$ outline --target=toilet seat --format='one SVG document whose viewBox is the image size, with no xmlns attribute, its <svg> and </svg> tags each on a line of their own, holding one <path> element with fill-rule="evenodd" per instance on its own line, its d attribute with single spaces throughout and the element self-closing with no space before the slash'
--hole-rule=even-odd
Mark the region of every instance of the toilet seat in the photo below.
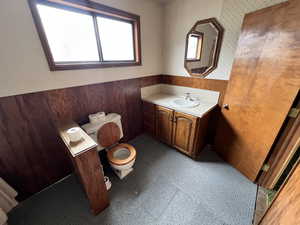
<svg viewBox="0 0 300 225">
<path fill-rule="evenodd" d="M 120 166 L 125 165 L 129 163 L 134 160 L 135 160 L 136 156 L 136 152 L 135 148 L 131 145 L 123 143 L 122 143 L 109 150 L 108 149 L 107 156 L 108 160 L 113 164 L 118 165 Z M 126 149 L 127 150 L 129 155 L 124 159 L 115 156 L 121 151 Z"/>
</svg>

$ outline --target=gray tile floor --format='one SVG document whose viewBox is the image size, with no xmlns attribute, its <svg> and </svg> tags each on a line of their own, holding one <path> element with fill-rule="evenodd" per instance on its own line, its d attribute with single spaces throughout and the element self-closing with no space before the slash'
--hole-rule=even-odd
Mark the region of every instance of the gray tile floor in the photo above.
<svg viewBox="0 0 300 225">
<path fill-rule="evenodd" d="M 111 172 L 106 173 L 114 183 L 110 192 L 111 206 L 97 216 L 92 216 L 88 209 L 88 204 L 82 191 L 74 176 L 69 177 L 45 190 L 22 203 L 9 214 L 9 225 L 92 225 L 96 224 L 111 225 L 140 225 L 144 224 L 153 225 L 250 225 L 253 217 L 257 187 L 229 165 L 221 160 L 213 151 L 205 150 L 201 156 L 200 161 L 195 161 L 185 156 L 173 149 L 143 134 L 131 142 L 137 149 L 137 159 L 134 171 L 127 177 L 121 181 Z"/>
</svg>

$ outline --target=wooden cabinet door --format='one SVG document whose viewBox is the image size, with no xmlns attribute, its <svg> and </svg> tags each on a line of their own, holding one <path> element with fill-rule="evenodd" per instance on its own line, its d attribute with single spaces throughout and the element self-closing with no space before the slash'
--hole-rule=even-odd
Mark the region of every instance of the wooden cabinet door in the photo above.
<svg viewBox="0 0 300 225">
<path fill-rule="evenodd" d="M 167 144 L 171 145 L 172 141 L 172 128 L 173 114 L 173 110 L 160 106 L 156 106 L 156 135 L 159 140 Z"/>
<path fill-rule="evenodd" d="M 190 115 L 178 112 L 174 112 L 173 134 L 172 145 L 179 150 L 189 155 L 192 155 L 194 147 L 194 143 L 196 130 L 197 121 L 197 117 Z"/>
<path fill-rule="evenodd" d="M 300 15 L 299 11 L 300 5 L 300 1 L 293 0 L 248 14 L 245 17 L 241 34 L 238 45 L 230 79 L 224 101 L 227 106 L 222 109 L 222 119 L 219 124 L 215 141 L 215 147 L 222 157 L 251 180 L 255 181 L 287 115 L 300 87 L 300 62 L 299 58 L 300 54 Z"/>
</svg>

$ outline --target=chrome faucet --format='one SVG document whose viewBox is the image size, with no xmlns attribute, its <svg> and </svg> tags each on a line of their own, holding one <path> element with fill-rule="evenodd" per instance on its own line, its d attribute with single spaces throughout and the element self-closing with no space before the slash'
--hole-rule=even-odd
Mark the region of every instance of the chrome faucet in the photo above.
<svg viewBox="0 0 300 225">
<path fill-rule="evenodd" d="M 191 97 L 191 93 L 185 93 L 186 97 L 185 95 L 185 100 L 188 100 L 193 101 Z"/>
</svg>

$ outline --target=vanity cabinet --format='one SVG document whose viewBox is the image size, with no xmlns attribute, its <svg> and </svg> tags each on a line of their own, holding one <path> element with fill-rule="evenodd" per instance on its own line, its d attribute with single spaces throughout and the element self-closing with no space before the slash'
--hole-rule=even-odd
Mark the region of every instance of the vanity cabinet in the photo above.
<svg viewBox="0 0 300 225">
<path fill-rule="evenodd" d="M 161 141 L 167 144 L 171 145 L 172 143 L 172 137 L 173 117 L 173 110 L 164 107 L 158 106 L 156 106 L 156 137 Z"/>
<path fill-rule="evenodd" d="M 207 136 L 208 124 L 210 113 L 205 114 L 202 118 L 176 111 L 175 110 L 160 106 L 147 102 L 143 102 L 144 127 L 144 131 L 148 133 L 156 138 L 160 141 L 173 147 L 177 149 L 183 153 L 193 158 L 197 158 L 199 154 L 206 144 Z"/>
</svg>

